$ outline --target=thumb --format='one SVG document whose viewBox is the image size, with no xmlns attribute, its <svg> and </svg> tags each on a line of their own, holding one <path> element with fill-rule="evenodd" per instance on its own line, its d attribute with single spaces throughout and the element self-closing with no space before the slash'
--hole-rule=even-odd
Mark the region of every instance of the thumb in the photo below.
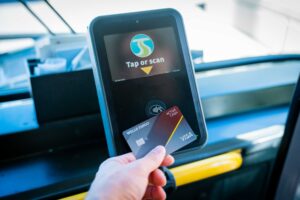
<svg viewBox="0 0 300 200">
<path fill-rule="evenodd" d="M 147 174 L 149 174 L 160 166 L 165 157 L 166 151 L 164 147 L 160 145 L 156 147 L 152 150 L 145 156 L 137 161 L 138 162 L 143 166 L 143 168 Z"/>
</svg>

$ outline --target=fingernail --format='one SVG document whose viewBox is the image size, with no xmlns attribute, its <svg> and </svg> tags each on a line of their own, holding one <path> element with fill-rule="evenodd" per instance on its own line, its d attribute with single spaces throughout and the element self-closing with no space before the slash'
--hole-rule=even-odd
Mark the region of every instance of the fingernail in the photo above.
<svg viewBox="0 0 300 200">
<path fill-rule="evenodd" d="M 160 145 L 156 147 L 152 150 L 152 153 L 156 154 L 160 154 L 165 152 L 165 148 L 162 146 Z"/>
</svg>

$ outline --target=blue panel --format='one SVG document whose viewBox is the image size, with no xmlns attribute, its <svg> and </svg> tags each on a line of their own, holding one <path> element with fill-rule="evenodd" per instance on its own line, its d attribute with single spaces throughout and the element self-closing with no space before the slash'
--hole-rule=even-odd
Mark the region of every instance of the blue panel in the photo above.
<svg viewBox="0 0 300 200">
<path fill-rule="evenodd" d="M 278 107 L 276 108 L 272 108 L 264 110 L 247 113 L 219 119 L 211 120 L 207 121 L 208 135 L 209 135 L 208 140 L 208 144 L 219 142 L 223 140 L 234 138 L 240 134 L 260 129 L 268 127 L 274 125 L 284 125 L 287 117 L 288 111 L 288 107 Z"/>
<path fill-rule="evenodd" d="M 213 96 L 243 92 L 250 91 L 267 88 L 296 83 L 297 81 L 300 70 L 300 61 L 290 61 L 286 62 L 281 62 L 280 64 L 272 63 L 257 64 L 254 66 L 247 66 L 240 71 L 227 73 L 221 71 L 220 75 L 206 76 L 198 74 L 196 75 L 201 77 L 197 79 L 197 84 L 202 98 L 205 98 Z M 261 66 L 261 68 L 253 70 L 251 68 L 255 68 Z"/>
<path fill-rule="evenodd" d="M 36 118 L 35 111 L 32 100 L 31 99 L 27 99 L 25 100 L 21 100 L 9 102 L 4 103 L 0 104 L 0 135 L 2 134 L 13 133 L 26 130 L 33 129 L 38 127 L 38 124 Z"/>
</svg>

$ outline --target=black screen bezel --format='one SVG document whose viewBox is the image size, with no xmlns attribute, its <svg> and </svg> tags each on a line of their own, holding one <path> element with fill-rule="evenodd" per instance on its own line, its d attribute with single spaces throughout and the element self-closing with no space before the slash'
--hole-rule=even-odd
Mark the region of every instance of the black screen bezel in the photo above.
<svg viewBox="0 0 300 200">
<path fill-rule="evenodd" d="M 115 134 L 119 132 L 114 113 L 113 101 L 111 91 L 111 84 L 116 83 L 112 80 L 111 76 L 107 54 L 105 47 L 104 35 L 119 34 L 168 27 L 172 27 L 174 31 L 180 47 L 179 52 L 183 60 L 191 89 L 191 94 L 193 98 L 194 106 L 200 132 L 197 140 L 192 147 L 198 147 L 203 145 L 206 140 L 206 129 L 199 96 L 198 96 L 193 70 L 186 66 L 192 66 L 186 40 L 181 17 L 178 12 L 171 9 L 164 9 L 162 10 L 141 12 L 139 13 L 134 13 L 115 15 L 100 17 L 96 18 L 91 24 L 90 31 L 91 41 L 93 45 L 98 73 L 103 84 L 102 88 L 105 95 L 106 106 L 108 107 L 108 116 L 106 116 L 110 122 L 112 138 L 114 141 L 110 143 L 113 144 L 117 154 L 126 153 L 124 146 L 121 141 L 124 140 L 122 134 Z"/>
</svg>

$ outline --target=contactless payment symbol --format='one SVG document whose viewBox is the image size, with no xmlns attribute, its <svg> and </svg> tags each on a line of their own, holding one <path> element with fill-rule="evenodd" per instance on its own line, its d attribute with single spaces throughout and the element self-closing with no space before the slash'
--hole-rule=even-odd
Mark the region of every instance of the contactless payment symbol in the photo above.
<svg viewBox="0 0 300 200">
<path fill-rule="evenodd" d="M 157 115 L 166 110 L 166 104 L 163 102 L 159 100 L 150 100 L 147 104 L 146 103 L 145 112 L 148 117 L 152 117 Z"/>
<path fill-rule="evenodd" d="M 148 35 L 144 34 L 138 34 L 133 37 L 132 38 L 130 43 L 130 47 L 133 54 L 139 57 L 143 58 L 148 56 L 152 54 L 154 50 L 154 45 L 153 41 Z"/>
</svg>

